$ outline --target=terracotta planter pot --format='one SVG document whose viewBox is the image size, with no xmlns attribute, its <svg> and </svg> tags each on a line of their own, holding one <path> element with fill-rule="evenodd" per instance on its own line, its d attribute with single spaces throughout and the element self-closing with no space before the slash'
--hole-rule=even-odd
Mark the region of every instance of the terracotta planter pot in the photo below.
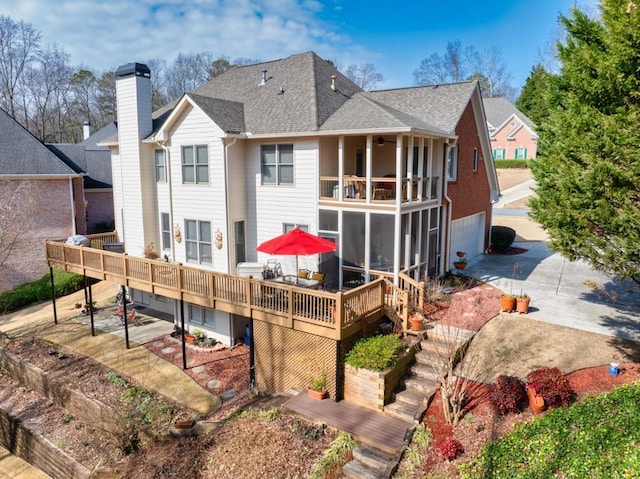
<svg viewBox="0 0 640 479">
<path fill-rule="evenodd" d="M 530 301 L 530 297 L 525 297 L 523 298 L 517 298 L 517 302 L 516 306 L 517 310 L 518 313 L 527 314 L 528 312 L 529 305 Z"/>
<path fill-rule="evenodd" d="M 327 397 L 328 393 L 326 390 L 318 391 L 316 391 L 308 387 L 307 391 L 309 396 L 314 399 L 321 400 Z"/>
<path fill-rule="evenodd" d="M 501 310 L 505 312 L 512 312 L 516 310 L 516 296 L 502 295 L 501 298 Z"/>
<path fill-rule="evenodd" d="M 185 335 L 185 342 L 191 344 L 195 343 L 196 339 L 196 336 L 187 334 L 189 335 Z"/>
<path fill-rule="evenodd" d="M 189 429 L 195 426 L 195 421 L 193 420 L 179 420 L 174 423 L 174 428 L 177 429 Z"/>
<path fill-rule="evenodd" d="M 413 316 L 409 318 L 409 319 L 411 330 L 416 331 L 418 331 L 422 330 L 422 325 L 423 319 L 419 316 Z"/>
<path fill-rule="evenodd" d="M 527 389 L 527 394 L 529 402 L 529 406 L 534 414 L 539 414 L 545 410 L 546 406 L 543 397 L 537 393 L 533 387 L 529 386 Z"/>
<path fill-rule="evenodd" d="M 453 264 L 455 268 L 459 270 L 463 270 L 467 267 L 467 263 L 465 262 L 454 262 Z"/>
</svg>

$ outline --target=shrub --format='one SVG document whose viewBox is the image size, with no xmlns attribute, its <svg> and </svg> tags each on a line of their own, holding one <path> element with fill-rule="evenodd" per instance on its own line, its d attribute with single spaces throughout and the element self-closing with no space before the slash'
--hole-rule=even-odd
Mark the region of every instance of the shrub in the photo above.
<svg viewBox="0 0 640 479">
<path fill-rule="evenodd" d="M 493 226 L 491 230 L 491 245 L 492 249 L 498 252 L 504 252 L 508 250 L 512 245 L 515 240 L 516 234 L 515 230 L 509 227 L 503 226 Z"/>
<path fill-rule="evenodd" d="M 394 366 L 402 346 L 402 341 L 398 335 L 394 334 L 387 334 L 370 337 L 359 340 L 351 350 L 347 354 L 345 359 L 346 363 L 353 367 L 366 369 L 376 371 L 382 371 Z"/>
<path fill-rule="evenodd" d="M 448 461 L 453 460 L 460 455 L 464 453 L 464 448 L 460 442 L 453 438 L 449 438 L 439 446 L 439 450 L 444 459 Z"/>
<path fill-rule="evenodd" d="M 13 289 L 0 294 L 0 314 L 4 314 L 15 311 L 41 301 L 45 301 L 51 299 L 51 288 L 50 275 L 47 273 L 41 278 L 33 282 L 20 285 Z M 84 280 L 82 275 L 67 272 L 60 270 L 54 270 L 54 280 L 56 297 L 64 296 L 77 291 L 82 288 L 84 284 Z"/>
<path fill-rule="evenodd" d="M 505 415 L 510 412 L 515 413 L 521 412 L 524 404 L 526 395 L 524 385 L 520 379 L 514 376 L 500 375 L 492 386 L 490 392 L 490 400 L 500 414 Z"/>
<path fill-rule="evenodd" d="M 526 378 L 529 386 L 534 388 L 544 399 L 545 403 L 548 407 L 554 407 L 562 405 L 568 406 L 574 398 L 575 393 L 571 387 L 569 382 L 564 376 L 558 368 L 552 368 L 544 367 L 535 370 L 529 373 Z"/>
<path fill-rule="evenodd" d="M 498 169 L 503 168 L 520 168 L 522 169 L 529 168 L 530 162 L 532 160 L 517 159 L 519 160 L 510 159 L 506 160 L 494 160 L 495 167 Z"/>
</svg>

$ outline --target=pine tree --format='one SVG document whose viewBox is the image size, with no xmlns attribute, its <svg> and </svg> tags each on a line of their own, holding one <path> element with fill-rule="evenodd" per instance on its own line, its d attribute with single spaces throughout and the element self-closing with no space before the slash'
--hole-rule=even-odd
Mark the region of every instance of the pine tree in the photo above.
<svg viewBox="0 0 640 479">
<path fill-rule="evenodd" d="M 549 96 L 553 87 L 554 76 L 550 73 L 546 71 L 543 65 L 539 64 L 533 67 L 530 74 L 521 90 L 520 95 L 516 103 L 516 107 L 531 119 L 536 125 L 541 125 L 549 114 L 550 107 L 549 102 Z"/>
<path fill-rule="evenodd" d="M 537 183 L 537 198 L 532 201 L 532 215 L 549 233 L 552 248 L 572 260 L 584 259 L 597 269 L 616 276 L 640 281 L 640 11 L 635 3 L 624 0 L 601 0 L 601 19 L 592 19 L 575 7 L 569 16 L 559 18 L 567 31 L 566 40 L 557 47 L 562 65 L 549 116 L 539 130 L 541 156 L 532 164 L 532 171 Z"/>
</svg>

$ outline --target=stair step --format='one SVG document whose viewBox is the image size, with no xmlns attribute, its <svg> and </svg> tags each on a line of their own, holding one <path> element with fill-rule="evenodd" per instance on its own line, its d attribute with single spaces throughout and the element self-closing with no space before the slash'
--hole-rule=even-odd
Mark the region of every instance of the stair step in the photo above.
<svg viewBox="0 0 640 479">
<path fill-rule="evenodd" d="M 343 476 L 348 479 L 385 479 L 386 477 L 385 473 L 358 460 L 352 460 L 343 466 L 342 469 Z"/>
<path fill-rule="evenodd" d="M 384 406 L 384 413 L 396 418 L 410 422 L 414 422 L 413 421 L 417 413 L 422 411 L 422 405 L 411 404 L 400 402 L 395 402 Z"/>
<path fill-rule="evenodd" d="M 464 346 L 467 340 L 461 340 L 453 338 L 431 337 L 431 335 L 428 339 L 421 341 L 421 352 L 437 356 L 449 355 Z"/>
<path fill-rule="evenodd" d="M 422 378 L 413 375 L 407 376 L 404 381 L 405 387 L 408 390 L 413 390 L 419 392 L 423 394 L 427 397 L 430 397 L 439 383 L 435 381 Z"/>
<path fill-rule="evenodd" d="M 468 330 L 447 325 L 439 323 L 435 325 L 429 332 L 429 337 L 432 338 L 438 336 L 446 338 L 455 338 L 460 340 L 467 341 L 473 338 L 477 331 Z"/>
<path fill-rule="evenodd" d="M 414 390 L 410 389 L 407 389 L 400 391 L 395 394 L 395 401 L 404 403 L 417 405 L 421 404 L 425 399 L 425 394 L 419 391 Z"/>
<path fill-rule="evenodd" d="M 438 381 L 438 374 L 434 369 L 432 365 L 428 364 L 421 363 L 417 363 L 412 365 L 410 369 L 412 374 L 417 377 L 422 378 L 433 381 Z"/>
<path fill-rule="evenodd" d="M 353 459 L 381 472 L 385 472 L 389 464 L 394 461 L 394 457 L 391 455 L 381 450 L 364 445 L 360 445 L 352 451 Z"/>
</svg>

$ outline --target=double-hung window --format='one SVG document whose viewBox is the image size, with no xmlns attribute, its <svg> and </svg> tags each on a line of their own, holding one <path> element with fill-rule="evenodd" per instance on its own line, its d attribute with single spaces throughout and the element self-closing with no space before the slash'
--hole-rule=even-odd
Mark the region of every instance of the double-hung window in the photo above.
<svg viewBox="0 0 640 479">
<path fill-rule="evenodd" d="M 515 159 L 526 159 L 527 157 L 527 149 L 523 147 L 520 147 L 515 149 Z"/>
<path fill-rule="evenodd" d="M 202 264 L 212 265 L 211 227 L 210 222 L 186 219 L 185 222 L 185 238 L 186 260 L 190 262 L 196 262 Z"/>
<path fill-rule="evenodd" d="M 506 154 L 506 150 L 503 148 L 496 148 L 493 150 L 493 154 L 494 160 L 499 160 L 504 159 Z"/>
<path fill-rule="evenodd" d="M 279 185 L 294 185 L 294 171 L 293 144 L 273 144 L 271 145 L 261 145 L 261 168 L 262 184 Z"/>
<path fill-rule="evenodd" d="M 198 145 L 194 146 L 183 146 L 181 151 L 182 155 L 182 173 L 183 183 L 207 184 L 209 181 L 208 149 L 207 145 Z"/>
<path fill-rule="evenodd" d="M 166 171 L 165 151 L 161 149 L 155 149 L 154 154 L 155 174 L 156 182 L 167 182 Z"/>
<path fill-rule="evenodd" d="M 168 213 L 161 213 L 161 227 L 162 249 L 165 250 L 171 250 L 171 233 L 170 218 Z"/>
<path fill-rule="evenodd" d="M 449 149 L 449 153 L 447 159 L 447 181 L 456 181 L 457 177 L 458 150 L 458 146 L 453 146 Z"/>
</svg>

